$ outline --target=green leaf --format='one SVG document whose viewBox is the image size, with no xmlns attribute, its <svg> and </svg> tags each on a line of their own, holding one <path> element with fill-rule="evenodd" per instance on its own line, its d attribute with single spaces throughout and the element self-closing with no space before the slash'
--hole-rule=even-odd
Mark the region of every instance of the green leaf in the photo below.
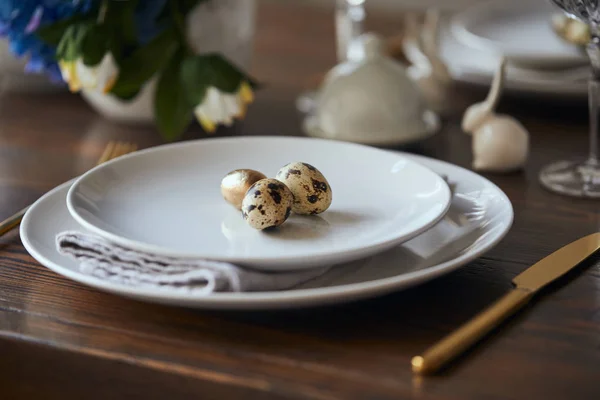
<svg viewBox="0 0 600 400">
<path fill-rule="evenodd" d="M 123 62 L 125 57 L 129 51 L 129 47 L 126 47 L 119 37 L 112 32 L 110 39 L 107 45 L 108 49 L 112 54 L 114 58 L 117 65 L 120 66 Z"/>
<path fill-rule="evenodd" d="M 138 95 L 142 88 L 137 88 L 139 89 L 132 89 L 132 90 L 128 92 L 124 92 L 120 93 L 118 97 L 122 100 L 125 101 L 129 101 L 134 99 Z"/>
<path fill-rule="evenodd" d="M 68 28 L 78 23 L 86 21 L 90 16 L 80 14 L 76 14 L 72 16 L 54 23 L 41 26 L 34 33 L 37 37 L 49 45 L 54 46 L 58 46 L 62 39 Z"/>
<path fill-rule="evenodd" d="M 90 28 L 83 39 L 81 51 L 82 51 L 83 63 L 88 66 L 95 66 L 99 64 L 108 50 L 112 39 L 112 35 L 110 31 L 106 26 L 100 25 L 95 25 Z"/>
<path fill-rule="evenodd" d="M 181 15 L 186 16 L 190 12 L 198 5 L 205 2 L 209 1 L 211 0 L 172 0 L 176 2 L 175 7 Z M 172 14 L 173 6 L 168 0 L 157 18 L 157 22 L 162 23 L 169 22 L 173 18 Z"/>
<path fill-rule="evenodd" d="M 207 88 L 212 86 L 226 93 L 233 93 L 237 91 L 243 81 L 248 81 L 251 85 L 255 84 L 253 80 L 243 72 L 227 61 L 224 57 L 219 54 L 209 54 L 205 55 L 193 56 L 183 60 L 182 71 L 182 80 L 186 87 L 189 101 L 193 104 L 198 105 L 203 101 Z"/>
<path fill-rule="evenodd" d="M 135 17 L 136 8 L 140 0 L 129 0 L 125 1 L 111 1 L 108 6 L 106 15 L 104 21 L 107 26 L 111 26 L 116 35 L 121 39 L 123 45 L 131 45 L 137 43 L 137 29 Z"/>
<path fill-rule="evenodd" d="M 187 101 L 185 90 L 183 83 L 180 76 L 181 64 L 183 57 L 180 50 L 171 60 L 167 67 L 163 72 L 158 82 L 154 102 L 156 121 L 157 125 L 165 140 L 170 141 L 178 139 L 184 132 L 192 120 L 193 116 L 193 109 Z"/>
<path fill-rule="evenodd" d="M 163 68 L 168 61 L 172 58 L 173 54 L 178 47 L 176 36 L 172 30 L 165 30 L 145 46 L 139 48 L 132 54 L 120 62 L 120 71 L 118 80 L 110 92 L 120 97 L 129 95 L 140 88 L 158 72 Z"/>
<path fill-rule="evenodd" d="M 198 5 L 201 3 L 208 1 L 206 0 L 178 0 L 179 2 L 179 7 L 180 13 L 181 11 L 183 15 L 187 15 L 190 12 Z"/>
<path fill-rule="evenodd" d="M 196 57 L 191 57 L 184 60 L 181 67 L 181 79 L 182 83 L 186 88 L 186 96 L 190 104 L 197 105 L 201 104 L 203 101 L 209 86 L 209 83 L 202 79 L 201 73 L 199 72 L 202 67 Z"/>
</svg>

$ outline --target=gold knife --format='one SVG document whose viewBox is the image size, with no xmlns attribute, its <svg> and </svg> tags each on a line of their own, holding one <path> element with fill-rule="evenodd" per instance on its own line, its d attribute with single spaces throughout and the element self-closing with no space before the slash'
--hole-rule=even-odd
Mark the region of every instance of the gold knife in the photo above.
<svg viewBox="0 0 600 400">
<path fill-rule="evenodd" d="M 420 356 L 412 357 L 412 369 L 414 373 L 424 375 L 434 373 L 463 352 L 501 323 L 505 319 L 520 309 L 543 287 L 562 276 L 600 249 L 600 233 L 596 233 L 584 237 L 561 248 L 530 267 L 513 279 L 514 288 L 498 301 L 451 334 L 437 343 Z"/>
</svg>

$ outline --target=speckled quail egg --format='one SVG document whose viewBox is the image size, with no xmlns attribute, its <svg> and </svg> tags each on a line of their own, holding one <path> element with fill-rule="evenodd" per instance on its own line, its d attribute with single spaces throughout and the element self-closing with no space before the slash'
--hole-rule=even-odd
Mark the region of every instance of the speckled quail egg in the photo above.
<svg viewBox="0 0 600 400">
<path fill-rule="evenodd" d="M 304 215 L 311 214 L 319 214 L 327 210 L 332 202 L 332 191 L 328 182 L 321 172 L 310 164 L 299 162 L 293 162 L 281 168 L 276 175 L 276 179 L 284 183 L 291 191 L 294 196 L 294 202 L 292 208 L 293 212 Z"/>
<path fill-rule="evenodd" d="M 243 199 L 246 193 L 251 186 L 258 181 L 267 177 L 260 172 L 250 169 L 238 169 L 228 173 L 223 179 L 221 183 L 221 193 L 225 200 L 240 211 Z"/>
<path fill-rule="evenodd" d="M 286 185 L 275 179 L 268 178 L 260 180 L 252 185 L 247 192 L 242 202 L 242 214 L 244 219 L 251 227 L 261 230 L 281 225 L 286 221 L 290 214 L 292 209 L 293 197 L 292 193 Z"/>
</svg>

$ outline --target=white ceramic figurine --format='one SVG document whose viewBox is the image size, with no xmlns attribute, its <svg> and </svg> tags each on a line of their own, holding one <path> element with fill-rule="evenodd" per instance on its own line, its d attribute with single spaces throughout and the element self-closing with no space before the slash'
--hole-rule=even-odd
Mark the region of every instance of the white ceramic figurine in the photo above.
<svg viewBox="0 0 600 400">
<path fill-rule="evenodd" d="M 471 105 L 464 113 L 462 123 L 462 129 L 467 133 L 472 135 L 473 167 L 476 170 L 492 172 L 509 172 L 522 168 L 526 161 L 529 149 L 529 134 L 523 125 L 511 116 L 496 114 L 495 110 L 504 84 L 506 64 L 506 59 L 502 57 L 492 83 L 490 91 L 486 99 L 482 102 Z"/>
</svg>

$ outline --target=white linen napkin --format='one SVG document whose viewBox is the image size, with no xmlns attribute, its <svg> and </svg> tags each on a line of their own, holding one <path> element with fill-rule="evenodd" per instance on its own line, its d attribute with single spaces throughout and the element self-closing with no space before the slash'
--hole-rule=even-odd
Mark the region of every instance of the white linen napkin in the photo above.
<svg viewBox="0 0 600 400">
<path fill-rule="evenodd" d="M 59 253 L 73 258 L 80 262 L 80 272 L 102 279 L 125 285 L 166 290 L 184 291 L 200 295 L 208 295 L 218 292 L 275 291 L 291 288 L 324 274 L 330 267 L 324 267 L 294 272 L 264 272 L 245 268 L 224 262 L 195 259 L 180 259 L 155 255 L 125 248 L 96 235 L 74 231 L 68 231 L 57 234 L 56 245 Z"/>
</svg>

